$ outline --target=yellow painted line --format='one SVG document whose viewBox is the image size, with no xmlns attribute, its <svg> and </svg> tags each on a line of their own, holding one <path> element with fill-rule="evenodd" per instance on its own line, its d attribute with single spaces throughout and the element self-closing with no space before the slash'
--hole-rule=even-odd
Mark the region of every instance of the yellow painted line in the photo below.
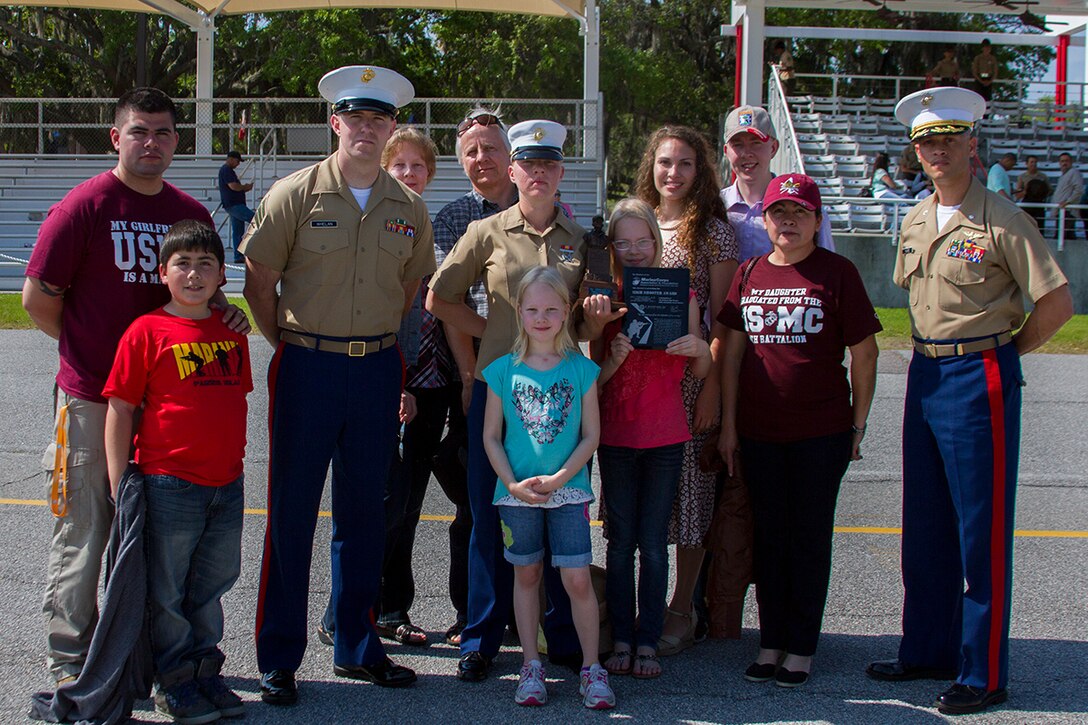
<svg viewBox="0 0 1088 725">
<path fill-rule="evenodd" d="M 1088 538 L 1088 531 L 1046 530 L 1015 530 L 1013 536 L 1027 538 Z M 833 530 L 837 533 L 856 533 L 886 535 L 900 535 L 903 531 L 898 527 L 842 526 L 836 526 Z M 46 502 L 42 500 L 12 499 L 0 498 L 0 505 L 31 506 L 45 506 Z M 452 522 L 455 517 L 448 515 L 429 515 L 425 514 L 420 517 L 422 521 Z M 248 515 L 267 516 L 267 509 L 247 508 L 243 512 Z M 331 511 L 319 511 L 319 516 L 325 518 L 331 517 Z M 590 525 L 598 527 L 602 525 L 601 521 L 593 520 Z"/>
</svg>

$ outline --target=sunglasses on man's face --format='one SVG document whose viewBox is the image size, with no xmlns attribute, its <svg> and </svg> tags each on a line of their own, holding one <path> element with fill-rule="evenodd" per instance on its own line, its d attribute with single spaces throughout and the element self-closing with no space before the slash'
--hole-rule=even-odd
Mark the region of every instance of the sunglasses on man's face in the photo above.
<svg viewBox="0 0 1088 725">
<path fill-rule="evenodd" d="M 492 114 L 482 113 L 464 119 L 457 127 L 457 136 L 459 137 L 469 130 L 473 125 L 477 125 L 485 127 L 493 125 L 498 125 L 500 122 L 500 118 Z"/>
</svg>

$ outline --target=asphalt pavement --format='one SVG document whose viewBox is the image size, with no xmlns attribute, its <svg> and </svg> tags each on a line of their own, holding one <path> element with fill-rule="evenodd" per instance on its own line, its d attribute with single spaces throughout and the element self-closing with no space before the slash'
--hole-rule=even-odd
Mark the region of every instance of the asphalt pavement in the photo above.
<svg viewBox="0 0 1088 725">
<path fill-rule="evenodd" d="M 944 684 L 931 682 L 888 684 L 868 680 L 863 669 L 870 660 L 895 656 L 900 628 L 902 593 L 899 568 L 901 413 L 908 353 L 886 350 L 880 357 L 876 398 L 863 451 L 865 458 L 850 467 L 839 500 L 833 571 L 821 642 L 809 683 L 796 691 L 744 681 L 741 674 L 756 652 L 758 638 L 754 596 L 749 594 L 741 641 L 708 641 L 663 662 L 664 674 L 657 681 L 613 677 L 619 707 L 610 712 L 585 712 L 577 699 L 577 678 L 565 670 L 548 668 L 550 704 L 530 712 L 512 703 L 521 653 L 505 647 L 489 680 L 475 685 L 455 679 L 458 652 L 441 640 L 453 617 L 447 593 L 448 540 L 446 519 L 453 511 L 436 484 L 429 488 L 414 557 L 417 591 L 412 619 L 430 633 L 430 646 L 420 649 L 389 643 L 390 656 L 420 673 L 419 683 L 408 689 L 391 691 L 333 676 L 331 650 L 312 637 L 299 673 L 301 697 L 295 708 L 274 708 L 259 702 L 253 628 L 263 532 L 267 460 L 267 395 L 263 377 L 271 351 L 261 338 L 251 337 L 256 389 L 250 397 L 247 503 L 241 579 L 226 597 L 225 676 L 247 702 L 246 722 L 258 723 L 541 722 L 590 722 L 608 718 L 649 722 L 768 723 L 772 722 L 927 723 L 948 720 L 931 706 Z M 1009 702 L 997 709 L 957 721 L 988 723 L 1083 723 L 1088 720 L 1088 702 L 1083 683 L 1088 664 L 1088 428 L 1088 356 L 1030 355 L 1024 361 L 1026 378 L 1020 484 L 1018 492 Z M 0 341 L 0 549 L 8 553 L 0 564 L 0 599 L 6 623 L 0 645 L 0 722 L 25 722 L 29 695 L 51 685 L 45 666 L 41 598 L 51 523 L 39 461 L 50 437 L 52 385 L 57 363 L 55 343 L 36 331 L 2 331 Z M 329 518 L 319 520 L 310 588 L 310 628 L 315 628 L 329 593 Z M 163 722 L 144 701 L 134 714 L 138 722 Z M 604 549 L 599 528 L 594 529 L 595 562 L 604 563 Z"/>
</svg>

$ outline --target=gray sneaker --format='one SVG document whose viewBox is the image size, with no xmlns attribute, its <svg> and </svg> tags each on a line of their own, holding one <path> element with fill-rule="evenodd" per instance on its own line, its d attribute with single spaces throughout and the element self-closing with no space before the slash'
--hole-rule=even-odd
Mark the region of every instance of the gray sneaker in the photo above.
<svg viewBox="0 0 1088 725">
<path fill-rule="evenodd" d="M 188 679 L 166 687 L 160 686 L 154 697 L 155 707 L 158 712 L 171 718 L 180 725 L 202 725 L 220 719 L 220 712 L 201 692 L 195 679 Z"/>
<path fill-rule="evenodd" d="M 581 669 L 579 694 L 583 697 L 583 706 L 589 709 L 610 709 L 615 707 L 615 695 L 609 684 L 607 671 L 595 662 L 591 667 Z"/>
<path fill-rule="evenodd" d="M 244 715 L 245 711 L 244 703 L 240 697 L 226 685 L 224 678 L 219 674 L 206 677 L 198 677 L 196 681 L 201 694 L 217 709 L 221 717 L 226 718 L 240 717 Z"/>
</svg>

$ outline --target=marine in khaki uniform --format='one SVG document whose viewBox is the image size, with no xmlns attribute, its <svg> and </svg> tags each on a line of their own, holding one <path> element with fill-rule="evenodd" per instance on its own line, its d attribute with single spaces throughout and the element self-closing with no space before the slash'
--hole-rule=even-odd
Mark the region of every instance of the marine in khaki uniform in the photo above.
<svg viewBox="0 0 1088 725">
<path fill-rule="evenodd" d="M 889 681 L 932 679 L 955 681 L 938 699 L 937 708 L 945 714 L 974 713 L 1007 700 L 1008 644 L 1011 599 L 1013 514 L 1018 463 L 1022 375 L 1019 357 L 1047 341 L 1072 316 L 1072 300 L 1066 280 L 1031 218 L 1008 200 L 986 189 L 970 172 L 969 160 L 977 144 L 970 131 L 985 111 L 985 101 L 972 90 L 941 88 L 911 94 L 898 103 L 896 117 L 911 129 L 910 139 L 937 192 L 914 208 L 904 219 L 893 280 L 908 291 L 915 350 L 908 373 L 903 436 L 904 488 L 902 562 L 905 593 L 902 642 L 896 660 L 873 662 L 866 671 L 875 679 Z M 1025 323 L 1024 300 L 1035 304 Z"/>
<path fill-rule="evenodd" d="M 482 436 L 487 387 L 480 372 L 495 359 L 510 352 L 517 336 L 515 293 L 523 276 L 534 266 L 545 265 L 557 268 L 570 288 L 573 301 L 585 273 L 587 245 L 582 228 L 562 214 L 554 204 L 554 194 L 563 176 L 563 150 L 566 128 L 552 121 L 532 120 L 513 125 L 508 133 L 511 146 L 509 176 L 518 189 L 518 202 L 503 212 L 470 224 L 430 282 L 427 307 L 439 320 L 481 340 L 468 419 L 468 492 L 474 525 L 469 550 L 468 623 L 462 633 L 458 677 L 466 682 L 484 680 L 499 649 L 512 605 L 513 570 L 504 558 L 497 509 L 491 504 L 497 479 L 483 447 Z M 545 586 L 550 602 L 544 625 L 554 652 L 564 648 L 570 627 L 569 603 L 557 575 L 552 580 L 546 571 Z M 576 329 L 583 340 L 598 336 L 607 322 L 622 315 L 625 308 L 612 312 L 610 300 L 602 294 L 587 297 L 576 311 L 582 315 Z M 486 320 L 463 303 L 464 295 L 479 278 L 486 286 L 489 310 Z M 580 653 L 563 654 L 581 662 Z"/>
<path fill-rule="evenodd" d="M 275 705 L 291 704 L 298 698 L 294 675 L 306 648 L 308 579 L 314 532 L 325 479 L 332 462 L 332 606 L 335 623 L 334 674 L 390 687 L 409 685 L 416 680 L 414 672 L 389 661 L 368 614 L 376 600 L 380 577 L 384 532 L 382 499 L 396 440 L 403 368 L 396 335 L 404 310 L 417 291 L 421 278 L 435 269 L 432 228 L 422 199 L 380 168 L 380 154 L 396 126 L 396 111 L 414 97 L 412 85 L 396 72 L 372 66 L 350 66 L 326 74 L 318 88 L 332 106 L 330 125 L 340 141 L 334 155 L 275 184 L 264 199 L 241 247 L 247 258 L 245 295 L 262 333 L 276 349 L 269 375 L 271 413 L 268 516 L 256 621 L 256 641 L 262 700 Z"/>
</svg>

